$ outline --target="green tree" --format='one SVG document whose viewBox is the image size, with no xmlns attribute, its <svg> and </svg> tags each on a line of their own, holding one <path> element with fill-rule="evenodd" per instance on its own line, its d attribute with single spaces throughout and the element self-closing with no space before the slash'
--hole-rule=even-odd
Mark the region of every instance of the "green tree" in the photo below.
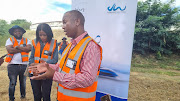
<svg viewBox="0 0 180 101">
<path fill-rule="evenodd" d="M 178 27 L 179 27 L 180 21 L 180 8 L 174 6 L 175 2 L 175 0 L 171 0 L 170 2 L 166 3 L 161 3 L 160 0 L 146 0 L 145 2 L 139 1 L 138 4 L 137 10 L 136 25 L 134 39 L 134 51 L 144 54 L 147 52 L 153 52 L 166 54 L 170 54 L 173 52 L 178 52 L 180 49 L 180 31 Z"/>
<path fill-rule="evenodd" d="M 5 20 L 1 20 L 0 18 L 0 46 L 4 46 L 5 43 L 7 39 L 10 35 L 8 31 L 10 27 L 8 23 L 7 25 L 7 22 Z"/>
<path fill-rule="evenodd" d="M 12 20 L 11 22 L 11 26 L 18 25 L 25 29 L 26 30 L 30 29 L 31 22 L 26 21 L 28 20 L 22 19 L 18 19 L 16 20 Z"/>
<path fill-rule="evenodd" d="M 9 33 L 8 32 L 9 26 L 5 20 L 1 20 L 0 18 L 0 35 L 4 35 Z"/>
</svg>

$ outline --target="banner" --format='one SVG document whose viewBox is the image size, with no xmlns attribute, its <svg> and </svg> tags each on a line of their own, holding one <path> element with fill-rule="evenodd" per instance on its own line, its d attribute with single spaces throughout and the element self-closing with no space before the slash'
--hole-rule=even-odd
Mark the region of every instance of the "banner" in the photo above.
<svg viewBox="0 0 180 101">
<path fill-rule="evenodd" d="M 100 98 L 105 95 L 109 94 L 111 97 L 112 101 L 126 101 L 128 97 L 129 79 L 130 73 L 131 61 L 133 42 L 135 23 L 136 14 L 137 6 L 137 0 L 72 0 L 72 9 L 78 10 L 82 12 L 85 17 L 85 29 L 92 38 L 93 38 L 102 46 L 103 50 L 103 58 L 100 71 L 100 75 L 98 79 L 98 85 L 97 92 L 96 101 L 100 101 Z"/>
</svg>

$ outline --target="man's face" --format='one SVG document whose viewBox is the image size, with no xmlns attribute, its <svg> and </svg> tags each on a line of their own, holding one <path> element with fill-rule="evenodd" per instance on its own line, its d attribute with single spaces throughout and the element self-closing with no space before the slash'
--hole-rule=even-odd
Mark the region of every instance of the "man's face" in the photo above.
<svg viewBox="0 0 180 101">
<path fill-rule="evenodd" d="M 21 31 L 23 30 L 18 29 L 14 29 L 13 33 L 15 38 L 18 39 L 22 39 L 23 32 Z"/>
<path fill-rule="evenodd" d="M 74 38 L 76 36 L 77 32 L 77 26 L 75 24 L 75 20 L 73 19 L 72 18 L 70 14 L 69 13 L 65 13 L 65 15 L 64 15 L 62 20 L 63 22 L 63 26 L 61 27 L 65 30 L 63 31 L 67 33 L 64 33 L 69 37 Z"/>
</svg>

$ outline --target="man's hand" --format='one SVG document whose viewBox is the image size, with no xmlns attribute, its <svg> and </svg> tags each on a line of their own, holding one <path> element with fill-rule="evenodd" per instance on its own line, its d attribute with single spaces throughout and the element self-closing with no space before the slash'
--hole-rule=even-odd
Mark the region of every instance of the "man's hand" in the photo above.
<svg viewBox="0 0 180 101">
<path fill-rule="evenodd" d="M 19 47 L 21 46 L 17 46 L 13 48 L 18 49 L 21 48 Z"/>
<path fill-rule="evenodd" d="M 39 59 L 41 63 L 45 63 L 45 61 L 41 59 Z"/>
<path fill-rule="evenodd" d="M 30 66 L 35 66 L 39 64 L 40 63 L 34 63 L 30 64 Z"/>
<path fill-rule="evenodd" d="M 14 45 L 9 45 L 7 46 L 6 47 L 6 48 L 9 54 L 14 54 L 22 52 L 21 50 L 17 49 L 14 47 L 12 46 Z"/>
<path fill-rule="evenodd" d="M 43 73 L 47 71 L 47 67 L 46 67 L 45 63 L 35 63 L 33 64 L 32 62 L 32 65 L 28 67 L 30 72 L 31 70 L 33 73 L 37 73 L 38 74 Z"/>
<path fill-rule="evenodd" d="M 30 66 L 35 66 L 40 64 L 45 63 L 45 61 L 41 59 L 39 59 L 41 63 L 31 63 Z"/>
<path fill-rule="evenodd" d="M 53 76 L 55 72 L 55 70 L 54 70 L 51 68 L 50 68 L 48 63 L 45 63 L 42 65 L 30 66 L 29 69 L 37 73 L 38 74 L 42 73 L 42 71 L 44 71 L 46 72 L 40 75 L 36 75 L 32 77 L 29 78 L 32 79 L 39 80 L 53 78 Z"/>
<path fill-rule="evenodd" d="M 16 46 L 15 49 L 21 50 L 23 52 L 27 52 L 28 54 L 31 50 L 31 48 L 32 46 L 28 44 L 28 45 L 24 47 L 20 46 Z"/>
</svg>

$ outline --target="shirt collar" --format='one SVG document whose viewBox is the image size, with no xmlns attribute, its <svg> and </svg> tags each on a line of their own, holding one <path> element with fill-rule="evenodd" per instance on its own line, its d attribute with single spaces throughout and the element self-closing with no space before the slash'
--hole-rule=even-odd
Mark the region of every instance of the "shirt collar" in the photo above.
<svg viewBox="0 0 180 101">
<path fill-rule="evenodd" d="M 84 33 L 77 37 L 78 38 L 72 39 L 71 38 L 71 43 L 74 44 L 76 44 L 80 42 L 80 40 L 84 38 L 84 37 L 87 33 L 88 32 L 84 32 Z"/>
</svg>

